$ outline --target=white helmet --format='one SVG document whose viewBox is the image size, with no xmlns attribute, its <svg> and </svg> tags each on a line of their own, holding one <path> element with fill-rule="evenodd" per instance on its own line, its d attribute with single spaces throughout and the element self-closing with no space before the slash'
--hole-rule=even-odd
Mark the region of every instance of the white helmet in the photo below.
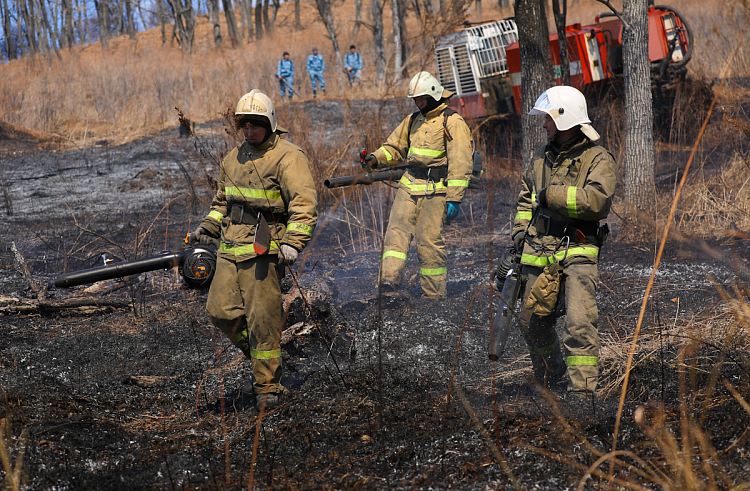
<svg viewBox="0 0 750 491">
<path fill-rule="evenodd" d="M 277 124 L 274 104 L 269 97 L 258 90 L 259 89 L 255 89 L 241 97 L 237 104 L 235 112 L 235 116 L 238 121 L 244 116 L 259 116 L 267 118 L 271 127 L 271 132 L 276 132 L 277 128 Z"/>
<path fill-rule="evenodd" d="M 435 77 L 428 72 L 423 71 L 416 74 L 410 81 L 408 89 L 408 97 L 413 98 L 420 96 L 427 95 L 438 101 L 442 98 L 449 98 L 455 94 L 453 92 L 443 88 Z"/>
<path fill-rule="evenodd" d="M 545 91 L 536 101 L 529 115 L 548 115 L 552 117 L 558 130 L 564 131 L 580 125 L 582 132 L 592 141 L 598 140 L 600 136 L 593 128 L 587 113 L 587 104 L 584 95 L 574 87 L 566 86 L 556 86 Z"/>
</svg>

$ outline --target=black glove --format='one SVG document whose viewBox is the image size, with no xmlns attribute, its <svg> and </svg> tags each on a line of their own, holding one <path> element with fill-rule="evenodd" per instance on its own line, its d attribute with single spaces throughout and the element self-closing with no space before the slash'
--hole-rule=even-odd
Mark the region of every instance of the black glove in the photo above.
<svg viewBox="0 0 750 491">
<path fill-rule="evenodd" d="M 363 169 L 369 170 L 372 169 L 377 168 L 378 164 L 377 158 L 374 155 L 370 154 L 365 157 L 363 163 L 362 161 L 362 165 Z"/>
<path fill-rule="evenodd" d="M 493 287 L 496 291 L 501 292 L 503 288 L 505 280 L 510 269 L 513 265 L 515 253 L 512 247 L 509 246 L 504 252 L 503 256 L 500 261 L 498 268 L 494 271 Z"/>
<path fill-rule="evenodd" d="M 513 246 L 514 248 L 517 253 L 522 253 L 523 249 L 523 244 L 525 233 L 526 232 L 520 231 L 513 236 Z"/>
<path fill-rule="evenodd" d="M 205 229 L 200 226 L 199 225 L 194 232 L 190 234 L 189 239 L 189 243 L 192 245 L 197 245 L 208 246 L 213 243 L 213 238 L 209 235 Z"/>
<path fill-rule="evenodd" d="M 548 188 L 543 189 L 537 193 L 537 197 L 536 198 L 538 205 L 542 207 L 542 208 L 546 208 L 548 207 L 546 194 Z"/>
</svg>

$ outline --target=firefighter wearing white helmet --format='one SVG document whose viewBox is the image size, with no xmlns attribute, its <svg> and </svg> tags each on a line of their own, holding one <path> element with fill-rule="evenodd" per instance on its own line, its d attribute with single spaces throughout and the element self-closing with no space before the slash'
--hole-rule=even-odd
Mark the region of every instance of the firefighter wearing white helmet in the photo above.
<svg viewBox="0 0 750 491">
<path fill-rule="evenodd" d="M 469 128 L 461 116 L 449 107 L 448 100 L 454 93 L 443 88 L 436 78 L 427 72 L 418 72 L 409 83 L 408 93 L 419 110 L 405 118 L 383 145 L 364 160 L 367 167 L 388 167 L 403 163 L 408 164 L 409 168 L 402 178 L 390 214 L 381 265 L 383 291 L 393 291 L 402 284 L 404 267 L 412 237 L 416 238 L 423 298 L 432 300 L 446 297 L 446 247 L 442 231 L 445 220 L 456 218 L 460 204 L 469 185 L 472 172 L 473 145 Z"/>
<path fill-rule="evenodd" d="M 287 131 L 277 125 L 274 103 L 257 89 L 244 95 L 236 105 L 235 122 L 237 130 L 242 132 L 245 141 L 230 152 L 222 161 L 218 186 L 210 211 L 190 237 L 192 243 L 208 244 L 212 239 L 220 239 L 216 270 L 208 295 L 207 308 L 212 321 L 252 362 L 253 381 L 242 388 L 243 393 L 254 396 L 257 408 L 264 404 L 269 408 L 279 403 L 279 396 L 287 391 L 281 384 L 282 370 L 280 335 L 282 328 L 282 300 L 279 281 L 311 238 L 317 221 L 317 197 L 307 158 L 301 148 L 280 137 Z"/>
<path fill-rule="evenodd" d="M 539 97 L 530 113 L 545 116 L 544 125 L 549 143 L 537 149 L 522 176 L 522 184 L 512 234 L 515 249 L 521 253 L 522 275 L 524 286 L 520 297 L 523 301 L 520 321 L 530 353 L 534 374 L 538 383 L 549 388 L 566 391 L 574 401 L 593 397 L 597 388 L 599 340 L 597 328 L 598 314 L 596 303 L 597 269 L 599 251 L 608 233 L 608 226 L 602 221 L 607 218 L 615 191 L 617 166 L 614 157 L 604 148 L 596 143 L 600 136 L 591 125 L 584 95 L 572 86 L 552 87 Z M 564 303 L 565 321 L 561 346 L 554 328 L 557 314 L 564 311 L 560 303 Z M 544 298 L 557 298 L 557 305 L 544 305 Z M 555 291 L 560 284 L 559 297 L 554 297 Z"/>
</svg>

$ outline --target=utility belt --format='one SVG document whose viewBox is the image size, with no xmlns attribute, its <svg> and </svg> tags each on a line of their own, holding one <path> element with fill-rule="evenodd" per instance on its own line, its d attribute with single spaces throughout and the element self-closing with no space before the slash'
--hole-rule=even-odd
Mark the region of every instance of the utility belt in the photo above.
<svg viewBox="0 0 750 491">
<path fill-rule="evenodd" d="M 287 218 L 285 214 L 278 214 L 267 211 L 259 211 L 245 205 L 235 203 L 230 206 L 230 211 L 229 216 L 232 224 L 256 225 L 260 222 L 259 215 L 263 217 L 268 224 L 272 224 L 277 223 L 286 224 Z"/>
<path fill-rule="evenodd" d="M 448 166 L 447 166 L 431 167 L 425 167 L 409 166 L 408 171 L 411 176 L 417 179 L 428 180 L 432 180 L 434 183 L 448 177 Z"/>
<path fill-rule="evenodd" d="M 587 221 L 564 221 L 558 220 L 543 214 L 538 214 L 535 225 L 537 232 L 542 235 L 548 235 L 561 238 L 565 236 L 575 240 L 576 230 L 578 230 L 587 237 L 595 237 L 599 242 L 599 222 Z M 601 242 L 605 241 L 602 238 Z"/>
</svg>

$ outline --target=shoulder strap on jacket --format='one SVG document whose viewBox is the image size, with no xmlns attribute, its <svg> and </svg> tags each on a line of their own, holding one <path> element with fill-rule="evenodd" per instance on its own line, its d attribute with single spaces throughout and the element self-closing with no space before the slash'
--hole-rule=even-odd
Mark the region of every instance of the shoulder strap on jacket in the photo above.
<svg viewBox="0 0 750 491">
<path fill-rule="evenodd" d="M 448 117 L 452 115 L 458 113 L 456 111 L 449 107 L 444 110 L 443 114 L 444 118 L 443 122 L 444 136 L 444 142 L 447 150 L 447 142 L 453 139 L 447 127 L 447 121 Z"/>
</svg>

